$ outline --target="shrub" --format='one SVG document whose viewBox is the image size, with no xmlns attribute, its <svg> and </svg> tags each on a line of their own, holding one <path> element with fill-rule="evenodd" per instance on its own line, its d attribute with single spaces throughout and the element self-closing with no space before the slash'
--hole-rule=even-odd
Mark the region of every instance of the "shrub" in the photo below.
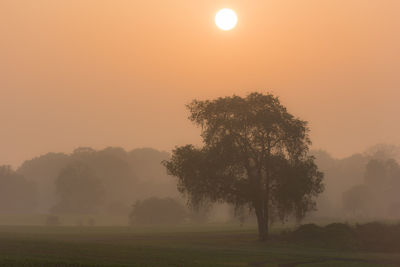
<svg viewBox="0 0 400 267">
<path fill-rule="evenodd" d="M 324 239 L 326 244 L 333 247 L 338 247 L 350 249 L 358 248 L 359 246 L 359 242 L 357 239 L 356 234 L 354 228 L 353 228 L 347 224 L 341 223 L 333 223 L 328 225 L 323 228 Z"/>
<path fill-rule="evenodd" d="M 377 222 L 373 222 L 361 225 L 357 225 L 355 229 L 356 231 L 358 240 L 360 240 L 362 247 L 367 250 L 375 251 L 396 252 L 400 251 L 400 224 L 393 225 L 389 225 Z"/>
<path fill-rule="evenodd" d="M 358 249 L 379 252 L 400 252 L 400 224 L 391 225 L 375 222 L 370 222 L 372 223 L 360 224 L 352 227 L 347 224 L 339 223 L 333 223 L 324 227 L 320 227 L 314 224 L 308 224 L 300 226 L 293 232 L 288 234 L 288 239 L 294 242 L 315 246 L 319 246 L 344 249 Z"/>
<path fill-rule="evenodd" d="M 299 226 L 290 236 L 290 240 L 291 239 L 296 242 L 307 243 L 319 243 L 323 240 L 321 239 L 322 235 L 322 228 L 315 224 L 307 224 Z"/>
<path fill-rule="evenodd" d="M 356 236 L 353 229 L 349 225 L 340 223 L 334 223 L 323 227 L 313 224 L 306 224 L 299 227 L 292 233 L 290 239 L 296 242 L 314 246 L 332 247 L 339 248 L 353 248 L 357 247 L 357 243 Z"/>
</svg>

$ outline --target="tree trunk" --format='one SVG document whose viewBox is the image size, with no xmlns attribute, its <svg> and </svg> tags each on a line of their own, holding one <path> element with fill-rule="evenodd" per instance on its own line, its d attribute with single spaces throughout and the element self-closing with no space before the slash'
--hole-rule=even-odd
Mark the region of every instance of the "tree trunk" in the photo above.
<svg viewBox="0 0 400 267">
<path fill-rule="evenodd" d="M 265 225 L 265 234 L 266 238 L 268 238 L 269 232 L 269 192 L 267 187 L 266 189 L 263 204 L 264 221 Z"/>
<path fill-rule="evenodd" d="M 268 198 L 269 194 L 267 186 L 263 186 L 261 169 L 259 167 L 258 170 L 253 168 L 253 176 L 248 175 L 253 178 L 250 180 L 254 183 L 255 187 L 254 188 L 256 193 L 256 197 L 253 201 L 253 204 L 255 211 L 257 219 L 259 239 L 261 241 L 266 241 L 268 237 L 269 225 L 269 209 L 268 205 L 269 203 Z"/>
<path fill-rule="evenodd" d="M 264 241 L 267 240 L 268 234 L 268 223 L 267 216 L 265 216 L 264 209 L 261 207 L 256 207 L 255 210 L 257 219 L 258 229 L 259 239 L 260 241 Z"/>
<path fill-rule="evenodd" d="M 267 239 L 269 235 L 269 208 L 268 204 L 265 204 L 264 208 L 265 228 L 265 239 Z"/>
</svg>

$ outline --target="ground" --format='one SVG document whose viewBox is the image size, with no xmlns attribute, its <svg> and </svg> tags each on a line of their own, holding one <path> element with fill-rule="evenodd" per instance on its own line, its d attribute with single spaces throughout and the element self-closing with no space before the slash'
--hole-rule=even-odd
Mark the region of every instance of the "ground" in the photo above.
<svg viewBox="0 0 400 267">
<path fill-rule="evenodd" d="M 298 246 L 280 241 L 258 242 L 255 227 L 242 228 L 235 226 L 209 225 L 200 227 L 189 226 L 169 227 L 71 227 L 17 226 L 0 226 L 0 266 L 95 266 L 215 266 L 323 266 L 400 266 L 400 254 L 355 252 Z"/>
</svg>

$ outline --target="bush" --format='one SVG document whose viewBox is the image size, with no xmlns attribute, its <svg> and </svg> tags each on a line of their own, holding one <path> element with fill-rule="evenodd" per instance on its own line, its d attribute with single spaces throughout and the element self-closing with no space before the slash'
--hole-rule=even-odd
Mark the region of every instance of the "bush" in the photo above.
<svg viewBox="0 0 400 267">
<path fill-rule="evenodd" d="M 315 224 L 307 224 L 299 226 L 291 235 L 291 239 L 295 241 L 305 242 L 307 243 L 311 242 L 315 242 L 321 239 L 322 235 L 322 228 Z"/>
<path fill-rule="evenodd" d="M 356 234 L 354 228 L 353 228 L 347 224 L 339 223 L 333 223 L 328 225 L 323 228 L 325 243 L 328 244 L 333 247 L 338 247 L 350 249 L 359 247 L 359 241 L 356 236 Z"/>
<path fill-rule="evenodd" d="M 333 248 L 350 249 L 358 249 L 379 252 L 400 252 L 400 224 L 390 225 L 376 222 L 372 222 L 352 227 L 347 224 L 339 223 L 333 223 L 324 227 L 320 227 L 314 224 L 308 224 L 300 226 L 293 232 L 288 234 L 287 238 L 291 241 L 298 243 L 314 246 L 320 246 Z"/>
<path fill-rule="evenodd" d="M 361 225 L 357 225 L 355 229 L 357 234 L 357 237 L 360 241 L 363 248 L 369 250 L 373 251 L 398 252 L 400 251 L 400 224 L 393 225 L 389 225 L 377 222 L 374 222 Z"/>
<path fill-rule="evenodd" d="M 290 239 L 297 242 L 310 245 L 327 247 L 344 248 L 356 248 L 358 243 L 356 239 L 356 236 L 354 231 L 349 225 L 340 223 L 334 223 L 323 227 L 313 224 L 306 224 L 299 227 L 290 235 Z"/>
</svg>

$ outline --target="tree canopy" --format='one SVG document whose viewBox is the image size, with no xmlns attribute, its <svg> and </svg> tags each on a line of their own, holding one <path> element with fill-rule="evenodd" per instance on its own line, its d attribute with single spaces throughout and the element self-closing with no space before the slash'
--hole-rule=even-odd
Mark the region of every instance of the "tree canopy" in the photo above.
<svg viewBox="0 0 400 267">
<path fill-rule="evenodd" d="M 53 209 L 54 212 L 65 213 L 90 213 L 95 212 L 105 199 L 105 191 L 102 182 L 96 175 L 93 169 L 81 162 L 73 162 L 61 171 L 56 181 L 56 187 L 59 198 L 58 204 Z"/>
<path fill-rule="evenodd" d="M 169 174 L 178 177 L 178 190 L 187 195 L 190 206 L 197 207 L 206 202 L 226 202 L 234 205 L 238 208 L 246 206 L 255 211 L 257 218 L 260 239 L 264 240 L 267 236 L 269 223 L 277 219 L 283 221 L 292 215 L 298 219 L 303 218 L 307 212 L 315 208 L 315 197 L 323 191 L 323 175 L 317 168 L 312 157 L 308 155 L 308 149 L 311 142 L 308 135 L 309 130 L 306 122 L 295 117 L 280 103 L 279 99 L 271 94 L 252 93 L 244 97 L 234 96 L 202 101 L 195 100 L 187 106 L 190 112 L 190 120 L 202 128 L 203 147 L 188 145 L 174 149 L 171 160 L 164 162 Z"/>
<path fill-rule="evenodd" d="M 23 175 L 27 181 L 34 183 L 37 193 L 37 199 L 35 208 L 32 212 L 48 213 L 51 210 L 59 210 L 61 195 L 56 183 L 61 172 L 74 163 L 79 162 L 91 169 L 93 173 L 101 183 L 104 190 L 104 198 L 97 209 L 108 214 L 112 214 L 117 216 L 126 215 L 130 212 L 130 206 L 138 200 L 148 198 L 152 196 L 165 197 L 169 196 L 175 198 L 180 195 L 176 188 L 176 180 L 166 174 L 165 168 L 161 165 L 161 161 L 169 158 L 169 153 L 149 148 L 143 148 L 126 151 L 122 148 L 118 147 L 108 147 L 99 151 L 89 147 L 81 147 L 76 149 L 71 154 L 57 153 L 48 153 L 24 162 L 17 170 L 16 172 Z M 78 204 L 76 210 L 68 209 L 70 213 L 82 213 L 81 208 Z M 62 197 L 69 198 L 73 198 L 74 194 L 69 194 Z M 6 180 L 7 183 L 13 180 Z"/>
<path fill-rule="evenodd" d="M 33 181 L 28 181 L 24 176 L 14 171 L 10 166 L 4 165 L 0 167 L 0 213 L 19 213 L 32 212 L 37 203 L 37 198 L 36 185 Z"/>
</svg>

